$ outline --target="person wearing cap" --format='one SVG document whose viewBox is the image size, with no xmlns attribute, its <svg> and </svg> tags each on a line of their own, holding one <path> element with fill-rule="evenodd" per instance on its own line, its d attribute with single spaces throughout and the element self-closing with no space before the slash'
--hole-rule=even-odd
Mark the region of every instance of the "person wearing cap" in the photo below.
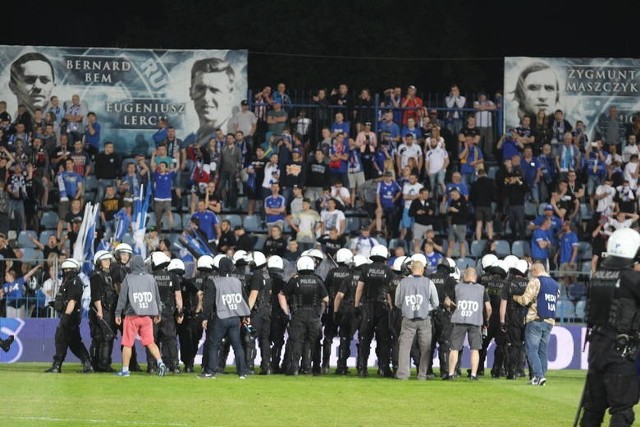
<svg viewBox="0 0 640 427">
<path fill-rule="evenodd" d="M 232 117 L 229 123 L 229 130 L 235 133 L 242 132 L 245 140 L 249 146 L 249 150 L 253 150 L 253 138 L 257 128 L 257 118 L 254 112 L 249 109 L 249 104 L 247 100 L 241 100 L 241 110 L 235 113 Z"/>
<path fill-rule="evenodd" d="M 398 208 L 397 204 L 402 194 L 402 190 L 396 181 L 393 180 L 393 174 L 389 171 L 384 173 L 382 182 L 378 183 L 376 194 L 376 206 L 375 217 L 376 232 L 382 235 L 382 220 L 384 216 L 386 231 L 388 238 L 392 238 L 397 231 L 398 225 Z"/>
<path fill-rule="evenodd" d="M 402 124 L 406 125 L 409 118 L 416 118 L 416 110 L 423 108 L 423 102 L 421 98 L 415 95 L 417 91 L 415 86 L 411 85 L 407 89 L 406 95 L 401 100 L 400 106 L 403 110 L 402 117 Z"/>
<path fill-rule="evenodd" d="M 111 357 L 116 330 L 115 317 L 115 310 L 117 303 L 117 291 L 111 273 L 111 265 L 113 257 L 108 251 L 97 251 L 94 257 L 95 268 L 90 277 L 91 297 L 89 317 L 89 321 L 92 341 L 90 349 L 90 353 L 94 369 L 99 372 L 113 372 L 111 365 Z"/>
<path fill-rule="evenodd" d="M 410 353 L 416 334 L 418 338 L 418 345 L 420 349 L 420 357 L 418 375 L 418 380 L 427 380 L 428 361 L 431 357 L 432 326 L 430 320 L 431 312 L 439 306 L 438 293 L 434 283 L 428 278 L 423 276 L 425 266 L 419 261 L 415 260 L 410 262 L 411 275 L 401 280 L 395 292 L 395 306 L 401 310 L 402 320 L 399 341 L 397 379 L 404 380 L 408 379 L 410 375 Z"/>
</svg>

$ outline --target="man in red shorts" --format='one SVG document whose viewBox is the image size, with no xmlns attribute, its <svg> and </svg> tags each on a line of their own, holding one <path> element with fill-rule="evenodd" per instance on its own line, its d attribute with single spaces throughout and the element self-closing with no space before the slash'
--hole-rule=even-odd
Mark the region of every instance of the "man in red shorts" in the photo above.
<svg viewBox="0 0 640 427">
<path fill-rule="evenodd" d="M 121 345 L 123 346 L 122 355 L 122 370 L 116 374 L 120 376 L 130 376 L 129 365 L 133 345 L 137 334 L 140 338 L 143 346 L 148 347 L 151 354 L 156 360 L 158 368 L 157 372 L 159 376 L 165 376 L 167 368 L 162 359 L 158 346 L 154 343 L 153 332 L 153 323 L 160 323 L 160 301 L 158 288 L 154 277 L 145 271 L 143 258 L 137 255 L 132 258 L 131 265 L 131 273 L 128 273 L 123 281 L 115 313 L 117 325 L 122 323 L 122 317 L 123 310 L 125 315 Z"/>
</svg>

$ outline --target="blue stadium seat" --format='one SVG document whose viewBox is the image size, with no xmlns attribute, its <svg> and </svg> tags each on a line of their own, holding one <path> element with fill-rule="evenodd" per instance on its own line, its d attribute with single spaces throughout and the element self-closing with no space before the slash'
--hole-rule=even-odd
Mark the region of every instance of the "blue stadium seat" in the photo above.
<svg viewBox="0 0 640 427">
<path fill-rule="evenodd" d="M 496 246 L 496 254 L 499 258 L 503 258 L 506 256 L 511 254 L 511 251 L 509 243 L 507 240 L 497 240 L 496 242 L 495 240 Z"/>
<path fill-rule="evenodd" d="M 243 226 L 246 232 L 266 232 L 266 228 L 262 223 L 262 221 L 260 217 L 256 215 L 245 215 L 243 222 Z"/>
<path fill-rule="evenodd" d="M 253 246 L 254 250 L 263 251 L 264 247 L 267 237 L 268 236 L 261 234 L 255 236 L 255 241 Z"/>
<path fill-rule="evenodd" d="M 556 303 L 556 318 L 560 320 L 560 322 L 573 321 L 575 318 L 575 314 L 574 307 L 573 303 L 569 300 L 565 299 L 558 299 Z"/>
<path fill-rule="evenodd" d="M 500 167 L 496 166 L 490 166 L 487 172 L 487 176 L 492 179 L 495 179 L 495 176 Z"/>
<path fill-rule="evenodd" d="M 580 206 L 580 216 L 581 220 L 586 221 L 587 221 L 592 219 L 593 213 L 590 206 L 586 203 L 581 203 Z"/>
<path fill-rule="evenodd" d="M 456 264 L 458 268 L 461 272 L 463 271 L 468 267 L 476 267 L 476 263 L 474 259 L 466 257 L 464 258 L 459 258 L 456 260 Z"/>
<path fill-rule="evenodd" d="M 36 232 L 31 230 L 26 230 L 20 232 L 18 236 L 18 243 L 19 247 L 24 248 L 30 248 L 34 249 L 37 247 L 33 241 L 31 240 L 32 238 L 37 240 L 38 236 Z"/>
<path fill-rule="evenodd" d="M 172 213 L 173 219 L 173 230 L 181 230 L 182 228 L 182 220 L 181 215 L 175 212 Z"/>
<path fill-rule="evenodd" d="M 47 211 L 45 212 L 44 212 L 40 221 L 42 226 L 47 229 L 56 229 L 59 218 L 57 212 L 53 211 Z"/>
<path fill-rule="evenodd" d="M 85 177 L 85 183 L 84 181 L 85 187 L 85 191 L 88 192 L 92 192 L 97 191 L 98 187 L 98 181 L 95 175 L 90 175 Z"/>
<path fill-rule="evenodd" d="M 39 238 L 39 242 L 44 245 L 47 245 L 49 237 L 49 236 L 54 235 L 56 235 L 56 231 L 54 230 L 44 230 L 40 232 Z"/>
<path fill-rule="evenodd" d="M 133 242 L 133 237 L 131 233 L 125 233 L 123 236 L 121 244 L 122 243 L 126 243 L 130 245 L 133 245 L 134 241 Z"/>
<path fill-rule="evenodd" d="M 409 249 L 407 243 L 404 239 L 397 238 L 394 238 L 389 240 L 389 252 L 393 251 L 396 247 L 401 246 L 405 249 L 405 254 L 409 255 L 408 254 Z"/>
<path fill-rule="evenodd" d="M 386 239 L 382 237 L 374 237 L 374 238 L 378 243 L 387 247 L 389 247 L 388 243 Z"/>
<path fill-rule="evenodd" d="M 361 221 L 359 217 L 347 217 L 346 220 L 346 234 L 351 234 L 349 235 L 357 236 L 360 232 Z"/>
<path fill-rule="evenodd" d="M 592 248 L 590 243 L 588 242 L 582 241 L 578 243 L 578 256 L 580 261 L 587 261 L 592 259 Z"/>
<path fill-rule="evenodd" d="M 586 304 L 586 300 L 581 300 L 576 303 L 575 310 L 575 317 L 581 321 L 584 321 L 585 315 Z"/>
<path fill-rule="evenodd" d="M 474 258 L 481 258 L 486 248 L 487 242 L 487 240 L 473 240 L 471 243 L 470 252 L 470 256 Z"/>
<path fill-rule="evenodd" d="M 524 256 L 531 256 L 530 242 L 525 240 L 519 240 L 512 243 L 511 250 L 512 254 L 522 259 Z"/>
<path fill-rule="evenodd" d="M 189 228 L 190 221 L 192 216 L 192 214 L 188 213 L 183 213 L 182 216 L 182 226 L 185 230 Z"/>
<path fill-rule="evenodd" d="M 538 206 L 535 204 L 528 201 L 526 201 L 524 206 L 525 210 L 525 216 L 528 218 L 535 218 L 537 214 L 537 212 Z"/>
<path fill-rule="evenodd" d="M 22 259 L 24 263 L 31 264 L 42 260 L 42 252 L 33 248 L 27 247 L 23 247 L 19 249 L 21 251 L 23 255 Z"/>
</svg>

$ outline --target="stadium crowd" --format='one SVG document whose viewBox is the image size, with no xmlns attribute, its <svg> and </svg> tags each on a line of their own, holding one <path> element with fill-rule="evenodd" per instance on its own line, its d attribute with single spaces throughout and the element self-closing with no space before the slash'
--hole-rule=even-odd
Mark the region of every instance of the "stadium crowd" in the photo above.
<svg viewBox="0 0 640 427">
<path fill-rule="evenodd" d="M 415 87 L 386 89 L 378 106 L 367 88 L 354 97 L 345 83 L 330 92 L 322 89 L 300 106 L 293 104 L 282 82 L 274 92 L 268 86 L 241 103 L 239 110 L 209 134 L 188 134 L 181 139 L 167 119 L 159 120 L 158 129 L 148 136 L 154 142 L 148 153 L 117 153 L 115 144 L 101 137 L 100 118 L 76 95 L 63 102 L 53 95 L 44 110 L 36 108 L 32 115 L 22 104 L 13 118 L 0 100 L 0 224 L 0 269 L 3 279 L 1 314 L 14 317 L 47 316 L 63 279 L 58 261 L 70 256 L 83 219 L 86 201 L 100 204 L 100 223 L 95 241 L 107 240 L 113 250 L 121 240 L 131 244 L 133 203 L 150 186 L 153 191 L 144 243 L 147 254 L 159 251 L 171 260 L 185 256 L 184 234 L 205 240 L 209 252 L 236 258 L 239 253 L 256 253 L 296 265 L 302 254 L 315 249 L 336 262 L 341 248 L 367 260 L 379 245 L 392 252 L 384 258 L 389 269 L 400 257 L 423 255 L 425 275 L 437 274 L 438 267 L 456 257 L 451 269 L 480 268 L 480 259 L 490 253 L 502 258 L 510 253 L 539 262 L 563 283 L 561 295 L 579 302 L 585 295 L 579 280 L 595 270 L 610 234 L 617 229 L 637 227 L 638 176 L 640 120 L 625 126 L 614 107 L 596 123 L 594 135 L 586 135 L 584 122 L 569 123 L 560 111 L 539 111 L 536 117 L 522 116 L 520 125 L 501 136 L 501 96 L 497 94 L 495 104 L 482 92 L 471 102 L 454 83 L 443 105 L 425 106 Z"/>
</svg>

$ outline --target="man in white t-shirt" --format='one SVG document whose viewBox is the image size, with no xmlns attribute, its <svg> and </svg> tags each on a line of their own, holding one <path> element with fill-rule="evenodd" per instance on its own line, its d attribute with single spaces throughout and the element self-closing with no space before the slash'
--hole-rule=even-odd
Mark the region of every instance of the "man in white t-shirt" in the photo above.
<svg viewBox="0 0 640 427">
<path fill-rule="evenodd" d="M 229 122 L 228 131 L 234 133 L 241 131 L 243 134 L 245 140 L 253 150 L 253 137 L 257 128 L 257 118 L 254 112 L 250 111 L 248 101 L 244 99 L 241 103 L 241 110 L 234 114 Z"/>
<path fill-rule="evenodd" d="M 429 149 L 425 154 L 425 166 L 426 172 L 429 178 L 432 193 L 437 200 L 438 194 L 443 194 L 445 190 L 445 180 L 446 170 L 450 161 L 448 153 L 444 147 L 440 146 L 436 140 L 432 140 Z"/>
<path fill-rule="evenodd" d="M 363 256 L 368 259 L 372 248 L 379 244 L 377 241 L 370 236 L 370 230 L 368 226 L 364 225 L 361 228 L 361 232 L 359 236 L 351 240 L 350 248 L 354 255 L 359 255 Z"/>
<path fill-rule="evenodd" d="M 414 158 L 419 172 L 422 168 L 423 162 L 423 155 L 421 147 L 415 143 L 415 136 L 411 133 L 407 133 L 403 139 L 404 143 L 399 146 L 396 153 L 396 159 L 397 169 L 400 170 L 409 164 L 409 159 Z"/>
<path fill-rule="evenodd" d="M 352 203 L 351 197 L 351 193 L 348 189 L 344 187 L 342 181 L 337 180 L 331 188 L 331 194 L 330 192 L 331 197 L 336 199 L 342 209 L 350 207 Z"/>
<path fill-rule="evenodd" d="M 613 182 L 610 176 L 606 175 L 604 184 L 597 187 L 595 193 L 594 200 L 597 201 L 596 212 L 600 213 L 611 212 L 613 205 L 613 200 L 616 194 L 616 189 L 612 186 Z"/>
<path fill-rule="evenodd" d="M 315 210 L 311 209 L 311 200 L 305 197 L 302 202 L 303 210 L 289 216 L 287 219 L 292 228 L 296 233 L 296 240 L 299 244 L 301 250 L 313 249 L 316 239 L 316 230 L 319 230 L 321 217 Z"/>
<path fill-rule="evenodd" d="M 328 230 L 334 228 L 338 231 L 338 235 L 343 235 L 346 229 L 346 218 L 343 212 L 337 209 L 337 202 L 335 198 L 331 198 L 327 203 L 327 210 L 321 212 L 322 235 L 328 235 Z"/>
<path fill-rule="evenodd" d="M 402 190 L 402 196 L 404 203 L 403 215 L 402 216 L 400 232 L 400 239 L 404 240 L 406 236 L 407 230 L 412 228 L 413 224 L 413 218 L 409 214 L 411 202 L 419 197 L 419 193 L 423 186 L 423 185 L 417 182 L 417 175 L 414 173 L 410 173 L 408 181 L 404 183 Z"/>
<path fill-rule="evenodd" d="M 640 171 L 638 168 L 638 166 L 640 163 L 637 153 L 630 156 L 629 162 L 625 165 L 624 170 L 624 179 L 628 181 L 631 189 L 636 190 L 638 186 L 638 174 Z"/>
<path fill-rule="evenodd" d="M 624 228 L 631 228 L 634 222 L 636 222 L 640 216 L 636 214 L 632 213 L 618 212 L 615 217 L 610 217 L 605 228 L 606 230 L 607 226 L 613 227 L 613 231 Z"/>
<path fill-rule="evenodd" d="M 640 156 L 640 151 L 638 147 L 635 134 L 630 134 L 627 138 L 627 144 L 622 152 L 622 158 L 625 163 L 629 162 L 631 155 L 635 154 Z"/>
<path fill-rule="evenodd" d="M 271 195 L 271 184 L 275 183 L 279 183 L 280 175 L 280 171 L 278 163 L 278 155 L 273 153 L 270 157 L 269 162 L 264 168 L 264 178 L 261 186 L 262 187 L 263 199 Z"/>
</svg>

